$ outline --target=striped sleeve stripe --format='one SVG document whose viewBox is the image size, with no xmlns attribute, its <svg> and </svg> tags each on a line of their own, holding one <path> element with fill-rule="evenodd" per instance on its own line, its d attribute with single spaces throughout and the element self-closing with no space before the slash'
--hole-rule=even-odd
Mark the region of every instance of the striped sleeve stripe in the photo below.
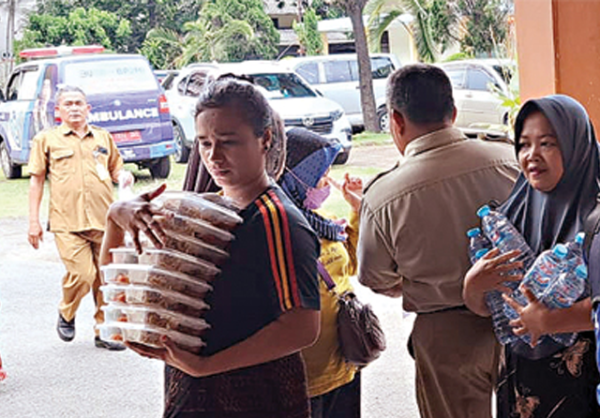
<svg viewBox="0 0 600 418">
<path fill-rule="evenodd" d="M 287 213 L 279 197 L 271 190 L 268 193 L 274 203 L 279 208 L 283 225 L 284 246 L 286 253 L 289 283 L 292 290 L 292 296 L 294 300 L 294 305 L 298 306 L 301 304 L 298 287 L 294 261 L 292 248 L 292 243 L 290 230 Z"/>
<path fill-rule="evenodd" d="M 274 193 L 267 193 L 260 198 L 262 208 L 261 211 L 265 224 L 268 242 L 270 242 L 269 248 L 273 271 L 278 273 L 273 275 L 280 298 L 280 303 L 286 311 L 301 304 L 298 290 L 291 244 L 291 234 L 289 228 L 289 223 L 285 209 L 282 203 Z"/>
<path fill-rule="evenodd" d="M 269 249 L 270 262 L 278 296 L 279 301 L 281 310 L 285 310 L 283 303 L 282 291 L 281 286 L 281 280 L 279 276 L 279 272 L 277 268 L 278 263 L 277 262 L 275 247 L 273 240 L 273 232 L 271 226 L 271 220 L 269 215 L 269 211 L 263 203 L 259 200 L 257 200 L 256 203 L 262 215 L 266 231 L 267 241 Z"/>
</svg>

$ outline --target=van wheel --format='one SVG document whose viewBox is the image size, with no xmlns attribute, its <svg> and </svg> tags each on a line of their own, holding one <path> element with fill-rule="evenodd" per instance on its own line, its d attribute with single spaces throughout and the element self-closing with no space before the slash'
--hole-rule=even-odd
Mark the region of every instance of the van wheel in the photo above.
<svg viewBox="0 0 600 418">
<path fill-rule="evenodd" d="M 8 150 L 5 142 L 0 142 L 0 163 L 2 170 L 4 174 L 7 179 L 14 179 L 21 178 L 22 174 L 22 166 L 18 165 L 12 164 Z"/>
<path fill-rule="evenodd" d="M 180 163 L 187 163 L 189 156 L 190 150 L 185 144 L 185 137 L 182 129 L 177 123 L 173 123 L 173 131 L 176 151 L 174 157 L 175 162 Z"/>
<path fill-rule="evenodd" d="M 151 175 L 153 179 L 167 179 L 170 173 L 171 165 L 169 156 L 161 158 L 155 162 L 150 165 L 149 168 Z"/>
<path fill-rule="evenodd" d="M 377 118 L 378 126 L 381 132 L 389 132 L 390 128 L 390 124 L 389 115 L 385 106 L 382 107 L 377 110 Z"/>
</svg>

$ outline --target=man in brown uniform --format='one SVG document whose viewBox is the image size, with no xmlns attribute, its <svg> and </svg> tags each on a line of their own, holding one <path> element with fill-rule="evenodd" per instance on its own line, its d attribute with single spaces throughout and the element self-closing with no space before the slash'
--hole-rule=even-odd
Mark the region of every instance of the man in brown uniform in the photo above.
<svg viewBox="0 0 600 418">
<path fill-rule="evenodd" d="M 518 174 L 518 168 L 512 148 L 503 144 L 466 139 L 461 131 L 452 127 L 456 114 L 450 81 L 442 70 L 434 66 L 415 65 L 404 67 L 393 74 L 388 81 L 388 102 L 391 120 L 391 131 L 395 144 L 403 156 L 398 166 L 378 178 L 367 187 L 362 203 L 358 253 L 360 282 L 376 292 L 392 297 L 403 297 L 403 309 L 417 313 L 408 348 L 415 359 L 417 400 L 421 416 L 425 418 L 491 418 L 491 398 L 500 350 L 494 336 L 490 319 L 480 317 L 468 311 L 462 298 L 462 282 L 469 265 L 466 231 L 479 223 L 475 212 L 480 206 L 492 200 L 502 201 L 507 197 Z"/>
<path fill-rule="evenodd" d="M 30 212 L 28 240 L 36 250 L 44 236 L 39 217 L 39 209 L 43 194 L 44 182 L 47 174 L 50 182 L 50 208 L 48 230 L 54 233 L 58 251 L 67 271 L 62 283 L 63 297 L 59 307 L 57 330 L 59 337 L 65 341 L 72 341 L 75 335 L 75 313 L 82 299 L 91 289 L 96 306 L 95 318 L 97 323 L 103 323 L 101 283 L 99 267 L 99 254 L 104 232 L 106 212 L 113 199 L 113 182 L 117 182 L 123 166 L 123 161 L 111 136 L 107 131 L 87 124 L 87 116 L 91 108 L 83 91 L 75 87 L 63 87 L 57 92 L 56 107 L 62 121 L 61 125 L 37 134 L 33 140 L 29 162 L 29 171 L 31 175 L 29 196 Z M 121 351 L 125 346 L 102 341 L 96 334 L 95 347 Z M 126 182 L 132 182 L 131 173 L 123 172 L 129 177 Z"/>
</svg>

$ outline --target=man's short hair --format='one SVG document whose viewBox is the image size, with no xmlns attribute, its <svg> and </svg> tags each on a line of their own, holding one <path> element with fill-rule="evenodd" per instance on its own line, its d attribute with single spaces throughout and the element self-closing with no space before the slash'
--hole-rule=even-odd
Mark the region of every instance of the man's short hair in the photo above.
<svg viewBox="0 0 600 418">
<path fill-rule="evenodd" d="M 82 94 L 86 102 L 87 102 L 87 97 L 83 90 L 80 88 L 75 86 L 65 85 L 60 85 L 56 93 L 55 98 L 55 103 L 58 105 L 60 101 L 61 96 L 64 94 L 72 92 L 76 92 Z"/>
<path fill-rule="evenodd" d="M 390 76 L 387 87 L 387 101 L 390 111 L 394 110 L 402 114 L 413 123 L 420 124 L 440 123 L 452 118 L 454 111 L 454 103 L 451 82 L 443 70 L 435 66 L 423 64 L 416 64 L 402 67 Z"/>
</svg>

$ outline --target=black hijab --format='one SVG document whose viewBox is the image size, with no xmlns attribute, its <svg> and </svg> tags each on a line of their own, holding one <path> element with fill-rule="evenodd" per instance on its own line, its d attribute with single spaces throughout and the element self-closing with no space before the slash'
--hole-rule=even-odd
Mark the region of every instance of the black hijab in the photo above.
<svg viewBox="0 0 600 418">
<path fill-rule="evenodd" d="M 563 175 L 555 188 L 547 193 L 536 190 L 528 183 L 523 174 L 520 175 L 509 197 L 500 209 L 520 231 L 534 252 L 538 254 L 556 244 L 573 240 L 576 234 L 583 230 L 585 220 L 596 204 L 596 198 L 600 190 L 599 156 L 597 143 L 593 127 L 585 109 L 579 102 L 565 95 L 552 95 L 539 99 L 531 100 L 525 103 L 518 114 L 515 125 L 515 150 L 518 156 L 519 148 L 519 141 L 525 120 L 530 114 L 539 111 L 548 119 L 556 134 L 562 156 L 564 171 Z"/>
</svg>

